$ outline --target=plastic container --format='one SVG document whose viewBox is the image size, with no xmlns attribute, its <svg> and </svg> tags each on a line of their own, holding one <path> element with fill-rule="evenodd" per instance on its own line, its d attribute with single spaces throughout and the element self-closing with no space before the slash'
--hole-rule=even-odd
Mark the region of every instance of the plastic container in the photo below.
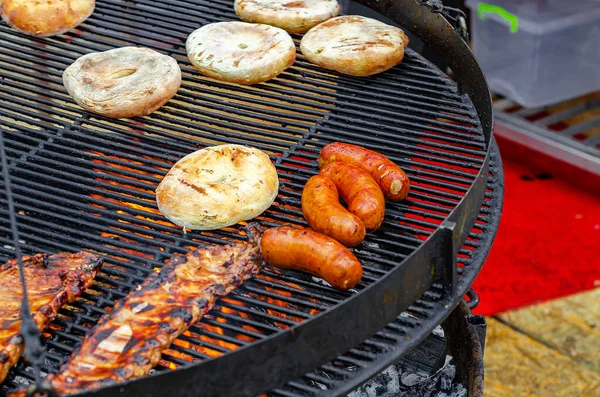
<svg viewBox="0 0 600 397">
<path fill-rule="evenodd" d="M 526 107 L 544 106 L 592 92 L 600 89 L 600 0 L 491 0 L 486 2 L 475 0 L 466 0 L 467 6 L 471 9 L 473 50 L 485 74 L 491 90 L 508 97 Z"/>
</svg>

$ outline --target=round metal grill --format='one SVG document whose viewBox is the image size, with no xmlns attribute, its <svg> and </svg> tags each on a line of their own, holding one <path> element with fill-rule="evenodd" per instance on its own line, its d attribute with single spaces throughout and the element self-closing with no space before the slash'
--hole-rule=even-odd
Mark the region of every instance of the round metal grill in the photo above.
<svg viewBox="0 0 600 397">
<path fill-rule="evenodd" d="M 271 377 L 264 387 L 278 384 L 336 356 L 360 341 L 408 307 L 422 319 L 437 318 L 436 304 L 453 295 L 461 295 L 468 285 L 456 286 L 455 277 L 468 260 L 468 251 L 477 245 L 476 238 L 468 238 L 462 249 L 457 270 L 453 258 L 470 231 L 484 196 L 489 145 L 470 97 L 459 93 L 454 82 L 419 55 L 409 49 L 402 64 L 380 75 L 360 79 L 343 76 L 315 67 L 299 54 L 294 66 L 272 81 L 251 87 L 222 83 L 199 75 L 188 62 L 184 46 L 188 34 L 203 24 L 236 19 L 231 1 L 217 0 L 203 1 L 101 0 L 90 20 L 68 35 L 35 40 L 0 24 L 0 125 L 5 134 L 17 206 L 23 248 L 27 253 L 90 250 L 106 256 L 106 263 L 93 288 L 74 304 L 65 308 L 44 336 L 49 355 L 44 371 L 55 371 L 100 317 L 174 253 L 182 253 L 205 244 L 221 244 L 243 238 L 237 227 L 185 235 L 157 211 L 153 190 L 173 164 L 184 155 L 210 144 L 232 143 L 252 145 L 269 153 L 278 170 L 282 188 L 274 205 L 257 220 L 265 227 L 291 223 L 305 225 L 299 203 L 305 181 L 319 171 L 315 161 L 321 148 L 332 141 L 354 143 L 381 152 L 404 168 L 413 184 L 407 201 L 387 204 L 385 224 L 354 251 L 364 265 L 365 275 L 354 291 L 341 292 L 306 274 L 269 268 L 218 303 L 213 311 L 176 341 L 165 354 L 157 370 L 184 369 L 172 373 L 181 378 L 198 369 L 189 363 L 204 363 L 207 390 L 217 390 L 228 356 L 244 362 L 243 368 L 289 365 L 295 371 Z M 184 74 L 182 88 L 172 101 L 149 117 L 127 120 L 111 120 L 82 111 L 66 94 L 61 80 L 62 71 L 80 55 L 126 45 L 146 46 L 177 58 Z M 0 194 L 0 260 L 12 254 L 5 197 Z M 4 384 L 5 391 L 30 380 L 25 364 L 21 363 Z M 257 392 L 251 372 L 247 373 L 240 395 Z M 395 332 L 401 335 L 415 328 L 414 319 L 406 318 Z M 348 314 L 365 317 L 363 322 L 347 319 Z M 347 338 L 333 340 L 349 326 Z M 330 343 L 329 347 L 315 352 L 318 343 Z M 266 357 L 275 356 L 268 366 L 262 361 Z M 295 332 L 312 334 L 297 339 Z M 305 348 L 290 358 L 290 351 Z M 173 387 L 182 383 L 172 377 Z"/>
</svg>

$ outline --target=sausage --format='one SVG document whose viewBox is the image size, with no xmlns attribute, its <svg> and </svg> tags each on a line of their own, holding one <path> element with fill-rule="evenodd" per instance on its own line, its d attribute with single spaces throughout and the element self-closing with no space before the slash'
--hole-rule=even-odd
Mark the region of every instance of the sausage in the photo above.
<svg viewBox="0 0 600 397">
<path fill-rule="evenodd" d="M 364 240 L 366 233 L 366 229 L 362 220 L 357 216 L 351 213 L 340 204 L 338 191 L 334 183 L 328 178 L 322 175 L 315 175 L 308 180 L 304 188 L 302 195 L 302 211 L 305 218 L 311 228 L 336 240 L 348 247 L 353 247 L 358 245 Z"/>
<path fill-rule="evenodd" d="M 386 198 L 393 201 L 403 200 L 408 194 L 410 187 L 410 182 L 405 172 L 393 162 L 383 155 L 365 148 L 358 146 L 339 142 L 335 142 L 325 146 L 322 150 L 319 156 L 318 161 L 320 169 L 330 162 L 339 161 L 345 163 L 354 165 L 364 169 L 369 172 L 382 189 Z"/>
<path fill-rule="evenodd" d="M 354 287 L 360 280 L 363 274 L 362 266 L 356 256 L 340 243 L 331 238 L 308 229 L 296 229 L 288 227 L 280 227 L 267 230 L 263 235 L 261 242 L 261 248 L 262 254 L 267 263 L 274 267 L 304 271 L 323 279 L 335 288 L 341 290 L 347 290 Z"/>
<path fill-rule="evenodd" d="M 335 185 L 342 198 L 346 203 L 349 211 L 359 217 L 363 222 L 367 230 L 373 231 L 380 227 L 385 215 L 385 199 L 381 188 L 369 173 L 361 168 L 350 164 L 346 164 L 339 162 L 332 162 L 323 167 L 320 174 L 329 178 Z"/>
</svg>

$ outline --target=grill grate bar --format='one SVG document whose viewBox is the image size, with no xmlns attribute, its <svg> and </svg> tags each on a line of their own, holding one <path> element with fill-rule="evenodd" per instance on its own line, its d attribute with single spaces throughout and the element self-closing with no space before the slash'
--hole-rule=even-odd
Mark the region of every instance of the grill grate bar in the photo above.
<svg viewBox="0 0 600 397">
<path fill-rule="evenodd" d="M 471 118 L 459 117 L 455 121 L 462 121 L 468 124 L 476 125 L 476 121 L 472 120 L 474 115 L 472 111 L 461 109 L 462 103 L 455 101 L 433 97 L 428 97 L 415 93 L 411 93 L 400 90 L 403 85 L 395 84 L 388 84 L 379 86 L 377 92 L 369 93 L 368 98 L 381 98 L 380 93 L 384 93 L 397 98 L 402 98 L 404 103 L 416 106 L 421 106 L 443 112 L 448 112 L 452 118 L 452 114 L 467 116 Z M 316 79 L 321 81 L 321 83 L 332 89 L 337 89 L 340 78 L 337 76 L 328 76 L 321 73 L 315 73 L 307 70 L 303 70 L 298 73 L 305 77 Z M 344 84 L 347 91 L 357 94 L 362 93 L 361 89 L 365 87 L 351 79 L 345 79 Z M 418 79 L 432 79 L 439 82 L 439 77 L 426 74 L 420 74 Z M 423 109 L 414 109 L 407 106 L 403 109 L 411 111 L 419 111 Z M 306 60 L 303 66 L 310 64 Z M 439 87 L 439 83 L 433 85 Z M 435 114 L 436 118 L 440 114 Z M 314 70 L 322 71 L 317 68 Z M 421 82 L 423 80 L 415 80 Z"/>
<path fill-rule="evenodd" d="M 222 301 L 220 307 L 227 307 L 230 309 L 257 317 L 267 320 L 271 324 L 279 323 L 283 324 L 287 326 L 292 326 L 297 324 L 297 322 L 281 317 L 273 316 L 263 311 L 258 310 L 254 308 L 248 308 L 244 306 L 237 306 L 229 303 L 225 301 Z M 239 295 L 231 298 L 239 301 Z M 248 300 L 244 301 L 248 303 Z"/>
<path fill-rule="evenodd" d="M 96 243 L 97 239 L 90 234 L 85 232 L 77 232 L 71 229 L 69 235 L 55 233 L 47 230 L 48 224 L 45 222 L 28 219 L 28 223 L 32 223 L 33 227 L 23 222 L 23 226 L 24 231 L 28 232 L 28 239 L 50 244 L 58 248 L 66 251 L 71 250 L 71 246 L 78 246 L 82 239 L 82 237 L 86 237 L 86 245 L 90 248 L 101 252 L 105 252 L 109 255 L 120 257 L 133 261 L 139 261 L 141 255 L 129 254 L 124 251 L 115 250 L 106 246 L 106 244 Z M 146 255 L 144 262 L 155 267 L 162 267 L 162 263 L 153 260 Z M 55 224 L 54 228 L 66 232 L 67 228 Z M 9 229 L 0 225 L 0 231 L 8 233 Z M 60 238 L 61 241 L 70 242 L 72 245 L 56 242 Z M 6 211 L 0 211 L 3 215 L 7 215 Z M 35 236 L 40 235 L 46 236 L 44 238 Z M 127 266 L 125 261 L 122 266 Z M 73 234 L 78 235 L 77 237 L 71 235 Z"/>
<path fill-rule="evenodd" d="M 411 168 L 403 168 L 410 177 L 412 182 L 427 184 L 444 188 L 445 189 L 450 189 L 457 190 L 461 192 L 465 192 L 466 188 L 464 185 L 465 181 L 464 181 L 454 177 L 421 170 L 415 170 Z M 317 173 L 316 169 L 317 167 L 316 162 L 312 162 L 310 163 L 303 163 L 315 167 L 315 170 L 301 170 L 296 169 L 296 176 L 290 174 L 286 174 L 285 177 L 293 180 L 297 179 L 302 180 L 302 175 L 311 176 Z M 287 171 L 291 172 L 295 168 L 285 164 L 289 161 L 286 159 L 283 165 L 279 167 L 281 171 Z M 393 205 L 400 205 L 397 203 L 393 203 Z M 448 183 L 441 181 L 449 181 Z"/>
<path fill-rule="evenodd" d="M 148 10 L 154 18 L 167 17 L 159 19 L 162 22 L 169 24 L 169 27 L 177 25 L 171 23 L 175 20 L 180 27 L 187 19 L 197 28 L 210 20 L 202 18 L 208 15 L 212 17 L 216 17 L 220 20 L 227 20 L 231 18 L 236 18 L 235 14 L 232 13 L 231 4 L 219 6 L 217 2 L 214 2 L 214 6 L 208 7 L 198 4 L 191 8 L 190 5 L 182 2 L 174 1 L 173 3 L 151 2 L 139 1 L 139 7 L 143 10 Z M 118 1 L 110 0 L 106 3 L 112 3 L 119 5 Z M 127 9 L 123 10 L 121 7 L 121 11 L 128 11 Z"/>
<path fill-rule="evenodd" d="M 199 128 L 196 132 L 200 131 L 206 133 L 213 134 L 217 136 L 229 137 L 231 142 L 235 142 L 239 143 L 243 142 L 239 134 L 225 131 L 210 127 L 206 127 L 204 128 Z M 272 142 L 267 139 L 252 137 L 250 136 L 246 139 L 258 143 L 263 143 L 263 145 L 255 145 L 268 150 L 273 150 L 274 146 L 266 146 Z M 33 108 L 42 112 L 46 109 L 38 105 L 26 103 L 20 100 L 14 99 L 14 103 L 16 103 Z M 240 132 L 253 133 L 257 133 L 260 131 L 254 129 L 237 127 L 231 125 L 231 129 L 237 130 Z M 190 131 L 180 129 L 170 124 L 169 129 L 184 133 L 190 133 Z M 9 110 L 11 110 L 18 114 L 18 109 L 15 109 L 13 105 L 0 104 L 1 105 Z M 147 122 L 150 125 L 160 126 L 161 127 L 167 129 L 167 127 L 161 123 Z M 68 117 L 68 115 L 62 115 Z M 219 124 L 225 124 L 221 123 L 216 123 Z"/>
<path fill-rule="evenodd" d="M 437 174 L 432 174 L 435 176 L 443 179 L 444 177 L 442 174 L 441 176 Z M 427 166 L 426 164 L 425 167 Z"/>
<path fill-rule="evenodd" d="M 413 143 L 421 145 L 417 148 L 420 152 L 432 154 L 431 159 L 443 159 L 450 164 L 468 168 L 476 168 L 475 164 L 471 165 L 468 163 L 481 163 L 484 159 L 481 157 L 469 157 L 463 154 L 453 152 L 437 151 L 434 149 L 439 149 L 448 150 L 448 146 L 432 142 L 425 142 L 408 138 L 404 138 L 404 140 L 408 140 Z M 343 131 L 338 131 L 334 129 L 327 129 L 327 131 L 343 135 L 348 143 L 360 144 L 361 138 L 364 143 L 364 136 L 366 135 Z M 389 146 L 385 146 L 386 142 L 390 143 L 382 138 L 371 137 L 371 140 L 375 141 L 379 145 L 376 150 L 389 151 Z M 414 146 L 412 146 L 399 142 L 398 147 L 401 148 L 412 148 L 414 151 Z M 319 137 L 327 138 L 331 141 L 336 140 L 330 135 L 320 134 Z M 453 159 L 466 161 L 467 163 L 461 163 L 457 161 L 446 160 L 449 159 Z M 368 132 L 370 131 L 363 128 L 361 132 Z M 471 152 L 470 150 L 464 149 L 462 150 L 466 152 Z"/>
<path fill-rule="evenodd" d="M 395 161 L 410 173 L 416 174 L 420 174 L 443 179 L 453 182 L 469 184 L 472 180 L 473 175 L 474 174 L 453 169 L 449 171 L 449 169 L 426 163 L 415 164 L 403 158 L 397 158 Z M 306 167 L 308 161 L 309 165 L 314 165 L 314 160 L 301 160 L 291 157 L 287 157 L 282 165 L 284 167 L 288 164 L 292 166 L 295 164 L 294 171 L 298 171 L 302 167 Z M 415 156 L 415 160 L 428 158 L 426 156 Z"/>
<path fill-rule="evenodd" d="M 466 191 L 466 185 L 470 185 L 470 181 L 468 181 L 444 174 L 426 171 L 419 169 L 416 170 L 409 167 L 405 167 L 406 172 L 410 175 L 411 181 L 420 182 L 442 187 L 446 189 L 451 189 L 458 190 L 462 192 Z M 294 180 L 304 180 L 303 174 L 311 176 L 317 173 L 317 167 L 316 159 L 309 162 L 303 162 L 305 168 L 308 166 L 314 167 L 314 169 L 300 169 L 288 166 L 288 159 L 285 159 L 283 164 L 280 166 L 282 171 L 295 171 L 295 175 L 290 173 L 285 177 Z M 399 166 L 400 164 L 406 161 L 398 161 Z M 414 162 L 413 158 L 413 166 L 415 166 Z"/>
<path fill-rule="evenodd" d="M 408 197 L 410 197 L 405 202 L 411 203 L 411 205 L 418 206 L 418 202 L 414 199 L 423 200 L 454 208 L 459 199 L 460 196 L 450 194 L 442 191 L 438 191 L 417 185 L 411 185 L 411 192 Z M 302 189 L 303 185 L 291 182 L 282 182 L 284 189 L 291 188 Z M 456 201 L 450 201 L 439 197 L 446 197 L 454 199 Z M 420 191 L 433 194 L 431 195 L 417 193 Z M 395 204 L 390 203 L 390 207 Z M 287 174 L 283 177 L 289 177 Z"/>
<path fill-rule="evenodd" d="M 259 276 L 254 278 L 253 280 L 256 284 L 260 284 L 271 288 L 293 293 L 303 296 L 311 298 L 315 298 L 319 301 L 334 304 L 338 303 L 337 299 L 330 298 L 324 295 L 318 294 L 312 291 L 308 291 L 295 288 L 279 283 L 275 282 L 270 282 Z M 324 305 L 320 310 L 325 309 Z"/>
<path fill-rule="evenodd" d="M 209 324 L 216 325 L 221 327 L 228 328 L 236 332 L 244 334 L 248 336 L 253 337 L 259 339 L 271 333 L 279 331 L 279 328 L 272 326 L 268 324 L 252 320 L 248 318 L 237 316 L 229 314 L 223 312 L 223 306 L 215 305 L 215 309 L 219 310 L 218 315 L 220 317 L 227 320 L 244 322 L 244 325 L 248 325 L 258 329 L 264 330 L 264 334 L 251 331 L 244 328 L 235 327 L 230 323 L 222 323 L 210 320 L 209 319 Z M 230 306 L 224 306 L 228 308 Z"/>
<path fill-rule="evenodd" d="M 191 337 L 184 334 L 183 336 L 179 338 L 180 340 L 187 341 L 199 346 L 206 347 L 210 348 L 210 349 L 224 353 L 230 351 L 230 349 L 205 341 L 200 338 Z M 244 345 L 242 341 L 222 335 L 208 332 L 202 329 L 194 328 L 194 331 L 202 331 L 198 336 L 203 335 L 219 339 L 239 346 Z M 179 346 L 178 347 L 182 352 L 193 351 L 193 349 L 186 348 Z"/>
<path fill-rule="evenodd" d="M 44 205 L 51 209 L 55 209 L 55 211 L 45 211 L 29 205 L 19 204 L 20 209 L 33 212 L 50 217 L 63 220 L 66 222 L 74 221 L 74 219 L 60 214 L 57 212 L 68 212 L 51 203 L 33 199 L 29 199 L 33 204 Z M 118 222 L 105 219 L 101 219 L 102 222 L 113 227 L 108 229 L 112 234 L 133 240 L 142 243 L 147 240 L 137 235 L 130 235 L 129 233 L 116 229 L 121 226 Z M 96 226 L 92 223 L 81 219 L 77 219 L 76 222 L 81 225 L 93 228 Z M 124 244 L 120 245 L 118 239 L 110 239 L 111 244 L 126 248 L 130 245 Z M 145 253 L 160 255 L 163 251 L 148 251 Z M 148 234 L 149 230 L 138 228 L 137 229 L 140 233 Z M 186 252 L 186 250 L 182 248 L 176 248 L 176 250 L 182 253 Z M 0 203 L 4 206 L 5 200 L 0 199 Z M 135 228 L 128 225 L 128 229 L 135 229 Z M 160 233 L 153 233 L 158 237 Z M 185 241 L 182 237 L 178 241 Z"/>
<path fill-rule="evenodd" d="M 292 273 L 290 272 L 284 281 L 295 284 L 308 289 L 319 291 L 320 294 L 326 294 L 326 295 L 339 298 L 341 300 L 349 297 L 352 293 L 342 291 L 334 290 L 319 283 L 302 278 L 293 276 L 301 273 Z M 260 274 L 266 275 L 270 277 L 274 277 L 281 278 L 282 274 L 281 272 L 276 272 L 270 268 L 263 268 Z"/>
<path fill-rule="evenodd" d="M 228 330 L 256 339 L 262 339 L 269 334 L 267 333 L 261 333 L 255 332 L 233 325 L 229 323 L 224 323 L 217 321 L 207 319 L 206 324 L 213 325 L 213 326 Z M 255 322 L 247 318 L 233 316 L 229 316 L 220 312 L 219 314 L 219 318 L 228 319 L 244 323 L 243 326 L 252 326 L 256 328 L 267 330 L 274 332 L 279 331 L 279 328 L 275 327 L 268 326 L 267 324 Z M 256 323 L 256 326 L 251 325 Z"/>
<path fill-rule="evenodd" d="M 321 391 L 321 389 L 313 386 L 307 385 L 300 383 L 297 381 L 292 381 L 294 382 L 289 382 L 287 386 L 292 387 L 303 392 L 305 392 L 313 394 Z"/>
<path fill-rule="evenodd" d="M 199 361 L 212 358 L 210 355 L 203 353 L 199 352 L 196 350 L 183 348 L 174 343 L 168 348 L 172 352 L 177 352 L 185 354 L 190 356 L 195 359 L 194 361 Z M 162 356 L 162 358 L 179 365 L 185 365 L 189 364 L 189 362 L 176 357 L 172 356 L 168 350 Z M 201 341 L 197 344 L 202 347 L 206 347 L 208 346 L 200 345 Z M 184 340 L 185 337 L 181 337 L 178 339 Z"/>
<path fill-rule="evenodd" d="M 252 287 L 251 284 L 255 283 L 246 283 L 244 287 L 248 291 L 260 294 L 263 296 L 281 300 L 290 303 L 303 306 L 317 310 L 322 311 L 326 310 L 328 306 L 321 305 L 308 301 L 300 299 L 296 299 L 291 297 L 287 297 L 286 295 L 274 293 L 264 289 Z"/>
</svg>

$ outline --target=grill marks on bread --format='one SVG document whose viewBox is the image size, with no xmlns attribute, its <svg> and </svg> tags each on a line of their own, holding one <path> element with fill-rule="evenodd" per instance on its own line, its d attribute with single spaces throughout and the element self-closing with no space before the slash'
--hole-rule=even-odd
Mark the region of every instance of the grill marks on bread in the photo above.
<svg viewBox="0 0 600 397">
<path fill-rule="evenodd" d="M 63 83 L 70 96 L 83 108 L 91 112 L 112 118 L 127 118 L 147 115 L 157 110 L 170 100 L 177 92 L 181 84 L 181 71 L 176 60 L 169 56 L 163 55 L 151 49 L 132 47 L 123 47 L 103 52 L 87 54 L 79 58 L 63 72 Z"/>
<path fill-rule="evenodd" d="M 311 62 L 321 67 L 342 73 L 357 76 L 367 76 L 385 71 L 398 64 L 402 61 L 405 48 L 408 44 L 408 38 L 400 28 L 388 25 L 374 19 L 358 16 L 343 16 L 330 19 L 317 26 L 304 35 L 301 41 L 300 48 L 303 54 Z"/>
<path fill-rule="evenodd" d="M 158 207 L 162 214 L 174 223 L 187 229 L 202 230 L 216 229 L 232 225 L 238 222 L 251 219 L 261 214 L 271 205 L 277 196 L 279 183 L 277 172 L 268 155 L 258 149 L 239 145 L 230 144 L 210 147 L 189 154 L 176 163 L 156 189 L 156 196 Z"/>
<path fill-rule="evenodd" d="M 186 45 L 189 60 L 198 71 L 206 76 L 225 81 L 248 85 L 260 83 L 272 79 L 294 63 L 297 48 L 288 33 L 281 29 L 269 25 L 240 22 L 220 22 L 206 25 L 190 34 L 187 40 Z"/>
<path fill-rule="evenodd" d="M 247 22 L 260 23 L 271 25 L 285 30 L 290 33 L 304 33 L 320 23 L 338 15 L 340 11 L 340 6 L 337 0 L 235 0 L 234 7 L 237 15 L 243 20 Z"/>
</svg>

